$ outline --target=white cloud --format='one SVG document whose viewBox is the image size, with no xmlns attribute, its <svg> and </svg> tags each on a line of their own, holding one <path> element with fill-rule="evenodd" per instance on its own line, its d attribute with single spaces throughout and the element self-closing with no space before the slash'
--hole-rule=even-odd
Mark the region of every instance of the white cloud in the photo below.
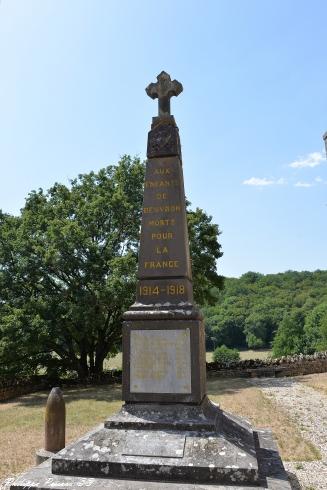
<svg viewBox="0 0 327 490">
<path fill-rule="evenodd" d="M 306 187 L 306 188 L 314 186 L 312 185 L 314 184 L 307 182 L 303 182 L 299 181 L 295 183 L 294 186 L 297 187 Z"/>
<path fill-rule="evenodd" d="M 278 178 L 280 179 L 276 180 L 275 184 L 282 185 L 286 184 L 287 183 L 286 179 L 282 177 L 283 178 Z"/>
<path fill-rule="evenodd" d="M 318 176 L 318 177 L 315 178 L 315 181 L 319 183 L 323 182 L 323 179 L 322 178 Z"/>
<path fill-rule="evenodd" d="M 252 177 L 248 179 L 243 181 L 244 186 L 245 185 L 256 186 L 268 186 L 274 184 L 274 181 L 266 178 L 262 178 Z"/>
<path fill-rule="evenodd" d="M 286 181 L 284 178 L 274 179 L 252 177 L 242 182 L 243 185 L 258 186 L 260 187 L 274 185 L 282 185 L 286 183 Z"/>
<path fill-rule="evenodd" d="M 314 152 L 309 154 L 305 157 L 302 157 L 295 161 L 289 164 L 290 167 L 295 168 L 303 168 L 308 167 L 312 168 L 317 166 L 321 164 L 325 159 L 325 155 L 321 152 Z"/>
</svg>

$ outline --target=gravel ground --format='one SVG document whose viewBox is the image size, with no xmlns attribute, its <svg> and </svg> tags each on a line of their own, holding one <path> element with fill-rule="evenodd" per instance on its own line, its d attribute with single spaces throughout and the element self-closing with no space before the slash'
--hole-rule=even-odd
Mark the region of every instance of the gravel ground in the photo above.
<svg viewBox="0 0 327 490">
<path fill-rule="evenodd" d="M 4 480 L 0 480 L 0 490 L 8 490 L 10 489 L 10 485 L 15 481 L 16 477 L 11 477 L 13 478 L 7 478 Z"/>
<path fill-rule="evenodd" d="M 305 438 L 313 443 L 321 452 L 322 459 L 318 461 L 307 462 L 303 461 L 295 462 L 285 462 L 284 464 L 286 469 L 289 473 L 290 479 L 294 490 L 327 490 L 327 397 L 314 389 L 301 383 L 294 378 L 261 378 L 259 379 L 252 379 L 251 382 L 262 390 L 266 396 L 271 397 L 294 419 L 302 434 Z"/>
</svg>

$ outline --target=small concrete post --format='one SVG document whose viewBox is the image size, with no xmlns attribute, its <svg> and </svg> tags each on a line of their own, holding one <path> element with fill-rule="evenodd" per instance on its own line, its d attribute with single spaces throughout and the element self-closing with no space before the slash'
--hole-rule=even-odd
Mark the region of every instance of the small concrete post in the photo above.
<svg viewBox="0 0 327 490">
<path fill-rule="evenodd" d="M 36 463 L 39 464 L 46 460 L 65 447 L 65 421 L 66 417 L 65 404 L 62 391 L 59 387 L 53 387 L 49 395 L 46 403 L 45 416 L 45 444 L 44 449 L 38 450 L 36 453 Z"/>
</svg>

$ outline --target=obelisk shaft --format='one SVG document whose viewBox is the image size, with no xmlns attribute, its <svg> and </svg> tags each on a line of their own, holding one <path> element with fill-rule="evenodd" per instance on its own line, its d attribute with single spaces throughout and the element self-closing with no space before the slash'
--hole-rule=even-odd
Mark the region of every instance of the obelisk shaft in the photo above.
<svg viewBox="0 0 327 490">
<path fill-rule="evenodd" d="M 172 116 L 161 121 L 159 117 L 154 119 L 153 127 L 148 136 L 148 158 L 146 166 L 139 259 L 137 301 L 144 304 L 164 303 L 174 305 L 182 302 L 192 304 L 193 300 L 188 234 L 183 176 L 178 129 Z"/>
<path fill-rule="evenodd" d="M 202 318 L 198 310 L 193 304 L 193 292 L 181 152 L 178 128 L 172 115 L 154 117 L 148 137 L 146 172 L 145 176 L 138 274 L 137 296 L 136 301 L 124 315 L 123 334 L 123 399 L 128 403 L 138 402 L 161 403 L 179 403 L 200 404 L 205 396 L 205 336 Z M 159 99 L 159 112 L 161 99 L 179 94 L 183 87 L 176 80 L 172 81 L 167 73 L 163 72 L 157 77 L 158 83 L 148 85 L 147 92 L 151 97 Z"/>
</svg>

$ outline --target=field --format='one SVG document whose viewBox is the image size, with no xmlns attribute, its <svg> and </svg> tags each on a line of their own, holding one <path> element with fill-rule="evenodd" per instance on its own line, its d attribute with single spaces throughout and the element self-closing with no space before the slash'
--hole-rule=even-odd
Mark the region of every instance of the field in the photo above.
<svg viewBox="0 0 327 490">
<path fill-rule="evenodd" d="M 237 379 L 211 379 L 208 383 L 208 389 L 209 397 L 224 409 L 246 417 L 257 427 L 271 427 L 280 448 L 281 454 L 284 460 L 305 461 L 319 459 L 319 452 L 312 444 L 304 439 L 299 430 L 286 413 L 271 400 L 263 394 L 259 388 L 252 386 L 248 381 Z M 44 409 L 47 393 L 42 392 L 24 396 L 10 402 L 0 404 L 0 480 L 20 472 L 34 464 L 34 458 L 35 450 L 43 446 L 43 423 Z M 65 396 L 67 411 L 67 442 L 72 441 L 92 427 L 103 421 L 107 416 L 118 411 L 121 405 L 121 388 L 118 384 L 112 386 L 65 390 Z"/>
<path fill-rule="evenodd" d="M 240 351 L 241 360 L 254 359 L 265 359 L 271 355 L 271 350 L 265 349 L 261 349 L 259 350 L 244 350 Z M 118 353 L 116 356 L 105 361 L 105 369 L 121 369 L 122 365 L 122 354 Z M 212 356 L 212 352 L 206 352 L 206 358 L 207 362 L 213 362 Z"/>
</svg>

